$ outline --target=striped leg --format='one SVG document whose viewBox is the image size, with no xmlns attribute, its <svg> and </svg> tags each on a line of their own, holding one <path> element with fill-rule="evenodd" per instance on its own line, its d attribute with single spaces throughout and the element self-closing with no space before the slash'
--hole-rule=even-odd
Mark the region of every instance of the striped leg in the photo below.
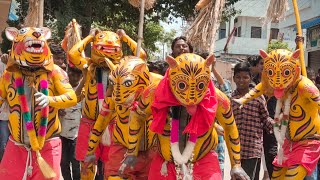
<svg viewBox="0 0 320 180">
<path fill-rule="evenodd" d="M 108 180 L 131 180 L 128 178 L 123 178 L 119 176 L 110 176 L 109 175 Z"/>
<path fill-rule="evenodd" d="M 95 164 L 90 164 L 87 168 L 86 170 L 86 174 L 83 173 L 83 170 L 81 170 L 81 180 L 93 180 L 95 177 L 97 170 L 97 166 Z M 84 166 L 84 164 L 81 160 L 80 165 L 81 163 L 81 168 L 85 167 Z"/>
<path fill-rule="evenodd" d="M 296 166 L 289 167 L 287 171 L 286 170 L 285 179 L 288 180 L 296 180 L 300 179 L 302 180 L 307 175 L 307 171 L 306 170 L 303 166 L 299 165 L 294 165 Z"/>
<path fill-rule="evenodd" d="M 272 175 L 271 179 L 274 180 L 283 180 L 285 175 L 286 169 L 288 168 L 283 167 L 285 168 L 274 166 Z"/>
</svg>

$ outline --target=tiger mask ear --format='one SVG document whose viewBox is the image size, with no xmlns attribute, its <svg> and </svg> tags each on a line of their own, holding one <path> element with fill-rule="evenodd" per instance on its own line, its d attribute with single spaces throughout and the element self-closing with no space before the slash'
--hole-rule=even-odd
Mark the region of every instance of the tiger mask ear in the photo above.
<svg viewBox="0 0 320 180">
<path fill-rule="evenodd" d="M 14 27 L 8 27 L 5 29 L 5 33 L 8 40 L 13 41 L 15 37 L 19 34 L 19 30 Z"/>
<path fill-rule="evenodd" d="M 264 59 L 270 58 L 269 57 L 268 53 L 261 49 L 259 51 L 260 56 Z"/>
<path fill-rule="evenodd" d="M 50 39 L 52 34 L 50 29 L 46 27 L 42 27 L 40 28 L 43 33 L 43 37 L 44 36 L 46 40 Z"/>
<path fill-rule="evenodd" d="M 208 56 L 206 60 L 206 66 L 210 68 L 212 64 L 215 60 L 215 58 L 214 54 L 212 54 Z"/>
<path fill-rule="evenodd" d="M 142 63 L 137 65 L 133 68 L 133 71 L 135 71 L 139 73 L 144 72 L 146 70 L 147 66 L 147 64 L 146 63 Z"/>
<path fill-rule="evenodd" d="M 300 55 L 301 52 L 300 49 L 298 49 L 294 51 L 291 56 L 293 59 L 298 59 Z"/>
<path fill-rule="evenodd" d="M 169 65 L 170 68 L 173 69 L 177 67 L 178 67 L 178 63 L 173 57 L 169 55 L 169 56 L 166 57 L 166 60 Z"/>
</svg>

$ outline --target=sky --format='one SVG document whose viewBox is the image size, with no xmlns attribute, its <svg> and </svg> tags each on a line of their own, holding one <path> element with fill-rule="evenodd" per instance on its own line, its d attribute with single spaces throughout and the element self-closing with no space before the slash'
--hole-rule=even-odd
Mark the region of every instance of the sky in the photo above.
<svg viewBox="0 0 320 180">
<path fill-rule="evenodd" d="M 177 36 L 181 35 L 182 27 L 182 20 L 181 18 L 177 18 L 171 17 L 174 19 L 173 22 L 174 23 L 169 23 L 161 21 L 160 23 L 164 28 L 166 32 L 170 32 L 172 28 L 173 29 L 176 30 L 177 34 L 176 34 Z"/>
<path fill-rule="evenodd" d="M 163 26 L 165 31 L 168 32 L 170 32 L 173 28 L 177 32 L 175 37 L 180 36 L 181 36 L 182 30 L 182 19 L 180 18 L 172 18 L 174 19 L 172 23 L 166 23 L 168 22 L 161 21 L 160 24 L 161 25 Z M 172 52 L 170 48 L 171 44 L 164 45 L 159 42 L 158 41 L 157 46 L 161 52 L 156 54 L 156 55 L 158 59 L 162 59 L 164 58 L 164 54 L 166 55 Z"/>
</svg>

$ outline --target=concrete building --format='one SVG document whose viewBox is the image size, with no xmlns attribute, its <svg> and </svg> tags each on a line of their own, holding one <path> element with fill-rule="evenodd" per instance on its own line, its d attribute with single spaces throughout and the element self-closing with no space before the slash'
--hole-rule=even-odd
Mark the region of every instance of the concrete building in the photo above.
<svg viewBox="0 0 320 180">
<path fill-rule="evenodd" d="M 300 14 L 302 29 L 303 27 L 303 33 L 305 37 L 305 62 L 306 66 L 311 67 L 316 71 L 320 68 L 320 0 L 297 0 Z M 296 34 L 296 24 L 295 17 L 291 1 L 289 1 L 289 10 L 287 11 L 285 20 L 279 23 L 280 32 L 283 33 L 284 41 L 294 42 Z"/>
<path fill-rule="evenodd" d="M 237 59 L 245 59 L 249 56 L 258 54 L 260 49 L 267 49 L 269 39 L 276 39 L 279 31 L 278 24 L 272 23 L 263 26 L 263 18 L 266 13 L 268 2 L 267 0 L 240 0 L 234 5 L 235 9 L 242 12 L 233 17 L 229 22 L 221 24 L 218 32 L 217 39 L 215 47 L 215 55 L 218 56 L 217 67 L 218 65 L 217 71 L 221 74 L 223 78 L 227 79 L 232 82 L 233 72 L 234 65 L 238 62 Z M 228 34 L 233 34 L 232 38 L 228 42 L 227 50 L 225 51 L 226 46 L 228 39 Z M 232 83 L 233 88 L 236 86 Z"/>
<path fill-rule="evenodd" d="M 267 0 L 241 0 L 234 5 L 235 9 L 242 12 L 229 20 L 231 21 L 221 24 L 219 31 L 218 38 L 216 42 L 215 54 L 222 57 L 226 57 L 245 58 L 249 56 L 258 54 L 259 49 L 267 49 L 268 43 L 270 39 L 276 39 L 279 31 L 277 23 L 270 23 L 263 26 L 263 18 L 266 13 L 268 2 Z M 228 38 L 227 35 L 233 32 L 234 30 L 234 35 L 229 42 L 227 47 L 227 51 L 224 51 Z"/>
</svg>

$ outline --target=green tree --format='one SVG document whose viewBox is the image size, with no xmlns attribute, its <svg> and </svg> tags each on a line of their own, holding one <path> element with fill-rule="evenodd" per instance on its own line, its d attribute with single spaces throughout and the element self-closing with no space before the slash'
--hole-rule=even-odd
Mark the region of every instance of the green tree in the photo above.
<svg viewBox="0 0 320 180">
<path fill-rule="evenodd" d="M 279 49 L 285 49 L 290 50 L 288 46 L 288 43 L 277 40 L 276 41 L 272 41 L 268 44 L 267 53 L 268 53 L 274 50 Z"/>
<path fill-rule="evenodd" d="M 82 36 L 84 37 L 89 34 L 92 25 L 98 25 L 107 29 L 114 31 L 119 28 L 123 28 L 133 39 L 137 39 L 137 31 L 139 16 L 139 9 L 135 8 L 129 4 L 128 0 L 58 0 L 45 0 L 45 26 L 52 28 L 55 41 L 60 41 L 64 35 L 64 30 L 68 23 L 74 18 L 75 18 L 82 27 Z M 198 0 L 158 0 L 156 3 L 154 8 L 145 12 L 144 43 L 144 48 L 151 52 L 156 50 L 155 43 L 160 40 L 163 32 L 159 23 L 160 20 L 166 20 L 171 21 L 169 15 L 173 15 L 175 17 L 180 17 L 185 20 L 189 19 L 195 16 L 194 7 Z M 20 4 L 18 12 L 20 19 L 19 23 L 22 23 L 25 16 L 26 16 L 28 8 L 28 0 L 17 0 Z M 227 0 L 226 7 L 230 7 L 239 0 Z M 160 33 L 160 35 L 156 35 L 156 33 Z"/>
</svg>

